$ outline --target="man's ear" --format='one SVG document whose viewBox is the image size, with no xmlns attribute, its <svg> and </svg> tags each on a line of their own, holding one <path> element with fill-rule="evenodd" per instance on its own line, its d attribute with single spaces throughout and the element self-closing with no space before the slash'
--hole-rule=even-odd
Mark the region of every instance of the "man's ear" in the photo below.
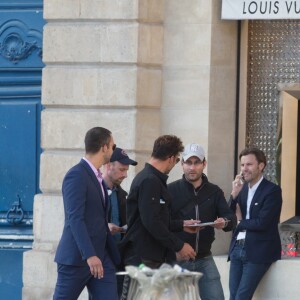
<svg viewBox="0 0 300 300">
<path fill-rule="evenodd" d="M 101 147 L 102 151 L 102 152 L 106 152 L 108 148 L 107 144 L 105 144 Z"/>
<path fill-rule="evenodd" d="M 203 161 L 204 169 L 205 169 L 207 165 L 207 164 L 206 160 Z"/>
<path fill-rule="evenodd" d="M 265 166 L 266 165 L 262 162 L 260 163 L 259 163 L 258 167 L 259 165 L 259 170 L 262 172 L 264 170 Z"/>
</svg>

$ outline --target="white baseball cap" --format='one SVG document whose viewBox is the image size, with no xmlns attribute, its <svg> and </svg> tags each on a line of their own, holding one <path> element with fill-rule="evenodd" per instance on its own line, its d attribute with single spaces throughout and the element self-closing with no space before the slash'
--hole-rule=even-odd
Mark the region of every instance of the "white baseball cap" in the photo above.
<svg viewBox="0 0 300 300">
<path fill-rule="evenodd" d="M 194 156 L 198 157 L 202 162 L 205 158 L 205 154 L 204 150 L 202 146 L 198 144 L 193 143 L 191 144 L 187 144 L 184 149 L 183 156 L 183 160 L 185 161 L 191 157 Z"/>
</svg>

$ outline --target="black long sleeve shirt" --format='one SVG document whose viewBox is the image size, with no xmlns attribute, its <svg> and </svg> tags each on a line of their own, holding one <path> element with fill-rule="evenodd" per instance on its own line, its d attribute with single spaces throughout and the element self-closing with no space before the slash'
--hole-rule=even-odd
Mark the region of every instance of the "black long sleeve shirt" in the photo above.
<svg viewBox="0 0 300 300">
<path fill-rule="evenodd" d="M 136 255 L 141 259 L 141 262 L 145 260 L 159 262 L 165 262 L 168 255 L 168 251 L 178 252 L 183 246 L 184 242 L 171 231 L 179 231 L 183 229 L 183 221 L 172 221 L 170 217 L 169 209 L 171 198 L 167 188 L 167 183 L 168 176 L 162 173 L 151 165 L 146 163 L 144 168 L 133 180 L 127 200 L 127 219 L 128 229 L 121 246 L 126 248 L 126 244 L 131 243 Z"/>
</svg>

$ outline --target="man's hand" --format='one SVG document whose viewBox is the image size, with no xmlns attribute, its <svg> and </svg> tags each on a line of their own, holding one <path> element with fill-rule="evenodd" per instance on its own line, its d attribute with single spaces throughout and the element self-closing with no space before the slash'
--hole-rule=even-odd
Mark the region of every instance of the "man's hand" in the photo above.
<svg viewBox="0 0 300 300">
<path fill-rule="evenodd" d="M 91 274 L 96 278 L 100 279 L 104 277 L 104 272 L 101 260 L 96 256 L 92 256 L 87 259 L 88 266 L 89 264 Z"/>
<path fill-rule="evenodd" d="M 195 226 L 196 227 L 191 227 L 188 225 L 193 225 L 201 223 L 201 221 L 199 220 L 194 220 L 190 219 L 192 220 L 184 220 L 183 225 L 183 229 L 185 232 L 192 233 L 197 233 L 198 231 L 203 229 L 203 227 L 199 227 Z"/>
<path fill-rule="evenodd" d="M 196 252 L 194 250 L 188 243 L 184 243 L 184 245 L 180 251 L 176 253 L 177 260 L 181 261 L 182 260 L 187 260 L 192 259 L 194 260 L 196 256 Z"/>
<path fill-rule="evenodd" d="M 218 218 L 214 221 L 215 223 L 216 224 L 212 226 L 217 229 L 221 229 L 225 228 L 226 222 L 227 221 L 223 218 Z"/>
<path fill-rule="evenodd" d="M 243 186 L 244 185 L 243 180 L 242 174 L 237 174 L 233 182 L 232 183 L 232 190 L 231 194 L 234 200 L 237 197 Z"/>
<path fill-rule="evenodd" d="M 108 226 L 110 231 L 112 235 L 115 235 L 117 233 L 125 232 L 123 228 L 118 226 L 113 223 L 108 223 Z"/>
<path fill-rule="evenodd" d="M 200 220 L 196 220 L 190 219 L 192 220 L 185 220 L 183 221 L 183 225 L 184 227 L 190 225 L 198 224 L 202 222 Z"/>
</svg>

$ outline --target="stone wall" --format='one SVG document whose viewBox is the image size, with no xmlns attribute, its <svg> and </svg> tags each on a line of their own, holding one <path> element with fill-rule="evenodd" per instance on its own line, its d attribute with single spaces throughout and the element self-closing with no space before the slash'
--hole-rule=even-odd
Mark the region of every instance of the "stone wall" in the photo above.
<svg viewBox="0 0 300 300">
<path fill-rule="evenodd" d="M 24 253 L 23 300 L 51 299 L 56 279 L 56 264 L 52 261 L 62 229 L 64 219 L 61 192 L 62 179 L 67 170 L 84 155 L 83 139 L 86 131 L 93 126 L 104 126 L 111 130 L 117 145 L 128 150 L 129 155 L 135 158 L 140 164 L 135 168 L 130 168 L 129 178 L 124 182 L 124 188 L 128 190 L 131 180 L 149 158 L 153 142 L 158 135 L 167 133 L 179 135 L 185 143 L 200 142 L 207 152 L 208 165 L 207 173 L 212 182 L 220 185 L 228 196 L 233 175 L 236 56 L 236 23 L 220 21 L 220 1 L 215 0 L 65 0 L 44 0 L 44 17 L 48 23 L 44 29 L 44 50 L 43 58 L 46 65 L 43 71 L 42 94 L 42 133 L 41 140 L 43 151 L 41 158 L 40 175 L 41 194 L 34 196 L 34 250 Z M 214 253 L 223 253 L 227 251 L 228 236 L 220 232 Z M 170 181 L 182 175 L 179 164 L 171 174 Z M 80 299 L 86 299 L 85 292 Z"/>
<path fill-rule="evenodd" d="M 53 291 L 56 280 L 56 265 L 53 261 L 54 255 L 62 230 L 64 217 L 61 193 L 61 185 L 64 173 L 84 155 L 84 136 L 89 127 L 102 126 L 111 130 L 117 145 L 127 150 L 130 156 L 141 162 L 136 169 L 130 168 L 129 177 L 124 185 L 127 190 L 135 172 L 142 168 L 150 153 L 154 139 L 160 134 L 160 117 L 163 47 L 163 1 L 104 0 L 100 1 L 80 0 L 68 0 L 64 1 L 44 0 L 44 17 L 48 23 L 44 29 L 43 59 L 46 66 L 43 71 L 42 83 L 42 103 L 44 107 L 42 114 L 42 127 L 41 140 L 43 151 L 40 168 L 40 186 L 42 193 L 34 197 L 34 241 L 33 250 L 24 254 L 23 287 L 23 299 L 33 300 L 38 299 L 52 299 Z M 86 293 L 82 294 L 81 299 L 86 299 Z"/>
</svg>

